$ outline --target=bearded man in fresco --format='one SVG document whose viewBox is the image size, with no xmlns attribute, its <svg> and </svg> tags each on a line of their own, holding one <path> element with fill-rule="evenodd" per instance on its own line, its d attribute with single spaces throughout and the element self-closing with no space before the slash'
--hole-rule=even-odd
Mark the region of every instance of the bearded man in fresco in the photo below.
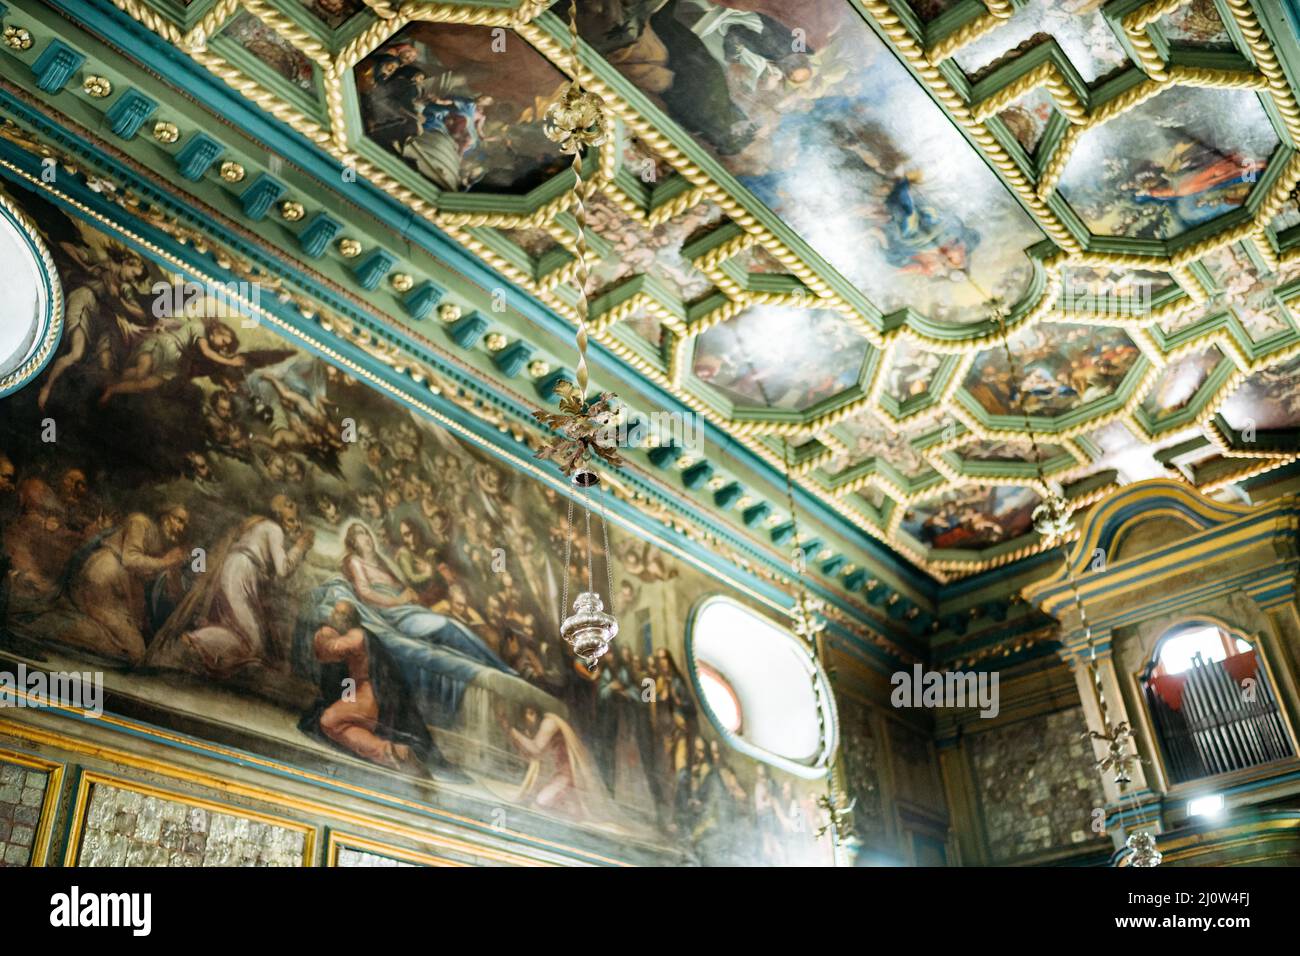
<svg viewBox="0 0 1300 956">
<path fill-rule="evenodd" d="M 219 545 L 215 568 L 205 578 L 205 585 L 192 591 L 173 614 L 166 637 L 197 619 L 204 625 L 180 635 L 187 646 L 198 655 L 207 671 L 214 676 L 227 676 L 247 664 L 273 662 L 281 651 L 272 634 L 259 593 L 264 585 L 291 576 L 314 541 L 314 532 L 301 528 L 297 504 L 282 493 L 273 497 L 269 506 L 273 517 L 252 515 Z"/>
<path fill-rule="evenodd" d="M 369 762 L 419 775 L 427 775 L 423 761 L 435 754 L 440 763 L 444 763 L 422 721 L 407 699 L 404 684 L 379 643 L 370 641 L 355 604 L 341 600 L 333 606 L 328 623 L 317 630 L 313 637 L 313 650 L 322 667 L 322 702 L 299 724 L 308 734 L 316 731 L 330 741 Z M 352 681 L 350 692 L 339 698 L 344 673 Z"/>
<path fill-rule="evenodd" d="M 190 517 L 184 506 L 174 505 L 163 509 L 156 520 L 143 513 L 133 513 L 118 527 L 100 540 L 98 546 L 75 573 L 69 590 L 73 605 L 99 627 L 89 636 L 76 628 L 69 636 L 78 643 L 87 643 L 98 653 L 136 663 L 145 659 L 147 621 L 146 586 L 157 583 L 159 578 L 173 578 L 190 555 L 181 544 Z"/>
</svg>

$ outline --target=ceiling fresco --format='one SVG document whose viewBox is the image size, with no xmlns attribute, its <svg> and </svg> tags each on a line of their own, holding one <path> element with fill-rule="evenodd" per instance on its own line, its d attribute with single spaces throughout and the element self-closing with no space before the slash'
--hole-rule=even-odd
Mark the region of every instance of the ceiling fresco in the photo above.
<svg viewBox="0 0 1300 956">
<path fill-rule="evenodd" d="M 1084 505 L 1108 487 L 1156 474 L 1179 477 L 1213 494 L 1294 459 L 1300 334 L 1288 305 L 1300 288 L 1300 211 L 1291 197 L 1300 178 L 1300 105 L 1289 78 L 1300 48 L 1278 5 L 1239 0 L 806 0 L 581 0 L 583 78 L 608 104 L 616 133 L 587 163 L 593 337 L 637 375 L 706 417 L 776 468 L 790 445 L 800 485 L 846 521 L 943 581 L 1006 563 L 1041 549 L 1027 515 L 1054 486 Z M 576 236 L 568 161 L 543 135 L 540 117 L 571 71 L 561 10 L 543 2 L 446 4 L 315 0 L 195 0 L 182 10 L 170 1 L 114 0 L 121 11 L 192 56 L 201 66 L 570 321 L 575 317 Z M 717 497 L 722 510 L 757 514 L 749 493 Z M 788 520 L 775 504 L 753 527 L 775 531 Z M 1008 365 L 994 309 L 1003 311 L 1014 361 Z M 315 196 L 286 196 L 314 211 L 339 213 Z M 709 487 L 726 488 L 726 461 L 713 461 Z M 663 456 L 686 475 L 700 456 Z M 532 362 L 528 376 L 554 374 L 553 363 Z M 343 262 L 333 242 L 320 255 Z"/>
</svg>

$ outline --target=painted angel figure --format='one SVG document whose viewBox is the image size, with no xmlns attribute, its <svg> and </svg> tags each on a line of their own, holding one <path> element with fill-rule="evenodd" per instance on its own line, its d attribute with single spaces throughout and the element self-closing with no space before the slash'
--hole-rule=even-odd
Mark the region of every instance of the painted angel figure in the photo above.
<svg viewBox="0 0 1300 956">
<path fill-rule="evenodd" d="M 38 406 L 45 407 L 55 385 L 68 370 L 80 364 L 92 353 L 103 372 L 111 373 L 130 352 L 135 341 L 149 329 L 150 321 L 138 299 L 139 285 L 147 276 L 148 269 L 144 259 L 125 247 L 113 244 L 101 249 L 83 243 L 59 242 L 62 263 L 69 266 L 70 275 L 65 275 L 66 298 L 64 340 L 68 347 L 53 363 L 38 396 Z"/>
</svg>

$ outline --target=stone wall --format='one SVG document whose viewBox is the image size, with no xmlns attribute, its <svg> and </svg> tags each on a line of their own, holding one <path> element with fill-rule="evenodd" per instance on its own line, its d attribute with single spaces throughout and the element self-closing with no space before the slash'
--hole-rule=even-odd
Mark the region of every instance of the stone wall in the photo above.
<svg viewBox="0 0 1300 956">
<path fill-rule="evenodd" d="M 0 763 L 0 866 L 27 866 L 30 860 L 48 780 L 48 773 L 11 763 Z"/>
<path fill-rule="evenodd" d="M 1094 809 L 1105 805 L 1100 783 L 1092 767 L 1094 758 L 1091 746 L 1082 736 L 1086 724 L 1080 707 L 1074 707 L 1009 723 L 972 736 L 969 743 L 970 762 L 993 863 L 1002 863 L 1084 843 L 1098 836 L 1092 829 Z"/>
<path fill-rule="evenodd" d="M 415 867 L 415 864 L 367 851 L 342 846 L 337 853 L 336 866 L 353 868 L 386 867 Z"/>
<path fill-rule="evenodd" d="M 90 796 L 82 845 L 78 861 L 79 866 L 303 866 L 305 834 L 301 831 L 103 784 L 95 784 Z"/>
</svg>

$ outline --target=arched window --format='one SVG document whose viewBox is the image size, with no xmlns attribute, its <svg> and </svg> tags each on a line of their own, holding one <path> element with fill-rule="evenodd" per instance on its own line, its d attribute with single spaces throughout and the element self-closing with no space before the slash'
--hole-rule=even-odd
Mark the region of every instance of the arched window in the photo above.
<svg viewBox="0 0 1300 956">
<path fill-rule="evenodd" d="M 715 728 L 733 747 L 758 759 L 806 777 L 820 776 L 834 747 L 836 727 L 834 705 L 827 677 L 796 636 L 782 626 L 726 597 L 712 597 L 703 602 L 694 612 L 687 638 L 688 664 L 698 697 Z"/>
<path fill-rule="evenodd" d="M 1171 784 L 1239 770 L 1288 757 L 1294 752 L 1274 693 L 1254 646 L 1212 622 L 1193 622 L 1176 626 L 1161 638 L 1141 680 Z"/>
<path fill-rule="evenodd" d="M 59 296 L 52 272 L 52 264 L 42 242 L 24 216 L 0 195 L 0 289 L 4 290 L 4 321 L 0 323 L 0 396 L 8 394 L 30 381 L 53 353 L 59 328 L 55 323 Z"/>
</svg>

